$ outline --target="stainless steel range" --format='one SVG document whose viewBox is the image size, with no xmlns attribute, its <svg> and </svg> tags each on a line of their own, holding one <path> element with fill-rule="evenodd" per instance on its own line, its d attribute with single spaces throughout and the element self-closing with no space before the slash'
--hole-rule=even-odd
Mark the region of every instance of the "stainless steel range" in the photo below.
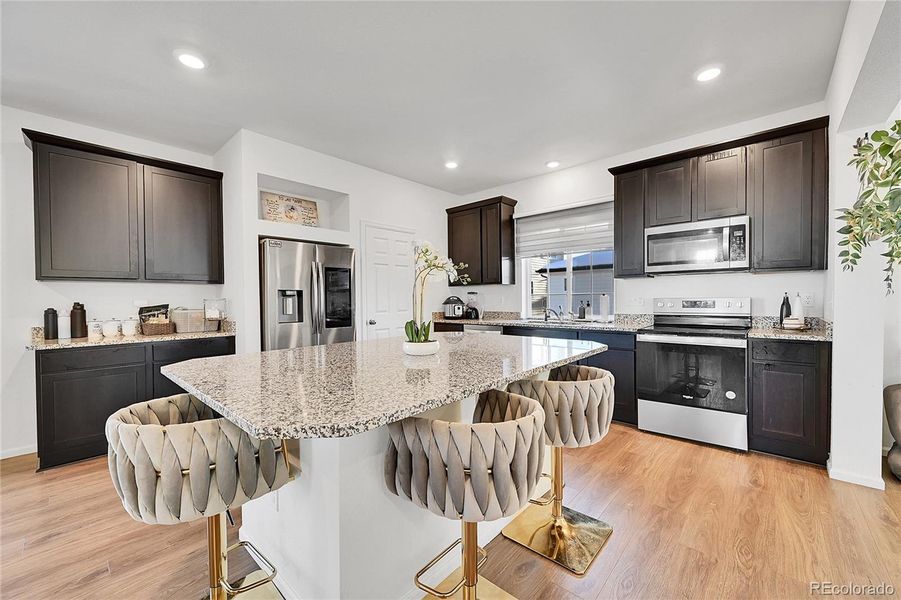
<svg viewBox="0 0 901 600">
<path fill-rule="evenodd" d="M 751 321 L 751 298 L 659 298 L 654 300 L 654 326 L 640 331 L 636 339 L 636 384 L 638 400 L 638 428 L 646 430 L 743 450 L 747 450 L 747 334 Z"/>
</svg>

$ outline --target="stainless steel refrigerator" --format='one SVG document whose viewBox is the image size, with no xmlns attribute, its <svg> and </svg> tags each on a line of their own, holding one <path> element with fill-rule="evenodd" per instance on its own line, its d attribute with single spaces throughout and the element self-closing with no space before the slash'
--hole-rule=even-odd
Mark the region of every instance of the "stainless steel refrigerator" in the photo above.
<svg viewBox="0 0 901 600">
<path fill-rule="evenodd" d="M 355 292 L 354 272 L 355 250 L 349 247 L 324 245 L 265 238 L 260 241 L 261 282 L 262 350 L 272 350 L 350 341 L 355 340 Z"/>
</svg>

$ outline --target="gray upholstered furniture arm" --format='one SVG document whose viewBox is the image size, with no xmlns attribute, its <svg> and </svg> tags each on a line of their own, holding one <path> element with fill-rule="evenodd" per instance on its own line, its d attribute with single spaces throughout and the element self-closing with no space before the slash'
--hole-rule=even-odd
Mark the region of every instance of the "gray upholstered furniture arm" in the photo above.
<svg viewBox="0 0 901 600">
<path fill-rule="evenodd" d="M 508 392 L 530 397 L 540 402 L 546 414 L 545 429 L 548 444 L 557 447 L 584 447 L 598 442 L 607 434 L 613 414 L 615 380 L 612 373 L 602 369 L 586 366 L 569 365 L 551 370 L 548 380 L 529 379 L 517 381 L 508 385 Z"/>
<path fill-rule="evenodd" d="M 388 428 L 390 438 L 385 458 L 385 479 L 388 490 L 395 495 L 403 495 L 421 507 L 448 518 L 471 522 L 488 521 L 512 515 L 528 502 L 540 476 L 544 453 L 542 437 L 544 414 L 539 404 L 531 399 L 496 390 L 491 390 L 480 395 L 476 410 L 475 423 L 450 422 L 416 417 L 390 424 Z"/>
<path fill-rule="evenodd" d="M 108 463 L 114 486 L 127 512 L 136 520 L 152 524 L 175 524 L 221 513 L 281 487 L 290 479 L 287 463 L 278 440 L 262 440 L 249 435 L 226 419 L 216 416 L 210 408 L 188 393 L 136 404 L 117 411 L 106 422 L 106 434 L 109 444 Z"/>
<path fill-rule="evenodd" d="M 885 411 L 890 432 L 895 441 L 889 450 L 887 458 L 890 469 L 897 479 L 901 479 L 901 384 L 896 384 L 885 387 L 883 391 Z"/>
</svg>

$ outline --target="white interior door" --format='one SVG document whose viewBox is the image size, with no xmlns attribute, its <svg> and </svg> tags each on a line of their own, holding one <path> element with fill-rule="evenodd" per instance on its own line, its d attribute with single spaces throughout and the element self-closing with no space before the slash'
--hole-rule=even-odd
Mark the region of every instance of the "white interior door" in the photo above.
<svg viewBox="0 0 901 600">
<path fill-rule="evenodd" d="M 364 223 L 362 257 L 364 296 L 363 327 L 365 339 L 375 339 L 404 336 L 404 324 L 412 318 L 413 248 L 414 231 L 370 223 Z"/>
</svg>

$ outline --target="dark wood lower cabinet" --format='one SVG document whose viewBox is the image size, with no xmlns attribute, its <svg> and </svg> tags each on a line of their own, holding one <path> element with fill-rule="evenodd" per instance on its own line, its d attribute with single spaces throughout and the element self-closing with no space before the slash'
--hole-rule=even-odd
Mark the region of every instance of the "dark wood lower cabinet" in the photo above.
<svg viewBox="0 0 901 600">
<path fill-rule="evenodd" d="M 515 327 L 504 327 L 503 334 L 514 335 L 587 340 L 603 343 L 608 346 L 608 350 L 583 360 L 580 364 L 601 368 L 610 371 L 615 379 L 613 420 L 637 425 L 637 402 L 635 388 L 635 334 L 623 332 L 609 332 L 566 330 L 547 328 Z"/>
<path fill-rule="evenodd" d="M 433 332 L 464 332 L 464 325 L 461 323 L 452 323 L 437 321 L 433 322 Z"/>
<path fill-rule="evenodd" d="M 824 465 L 829 451 L 829 364 L 831 346 L 827 343 L 752 340 L 752 349 L 750 363 L 749 448 Z"/>
<path fill-rule="evenodd" d="M 159 372 L 163 365 L 199 357 L 232 354 L 235 348 L 234 336 L 191 340 L 126 344 L 116 346 L 63 349 L 38 351 L 36 355 L 38 442 L 39 470 L 104 454 L 107 449 L 104 427 L 108 417 L 122 407 L 152 398 L 182 393 L 181 389 Z"/>
</svg>

